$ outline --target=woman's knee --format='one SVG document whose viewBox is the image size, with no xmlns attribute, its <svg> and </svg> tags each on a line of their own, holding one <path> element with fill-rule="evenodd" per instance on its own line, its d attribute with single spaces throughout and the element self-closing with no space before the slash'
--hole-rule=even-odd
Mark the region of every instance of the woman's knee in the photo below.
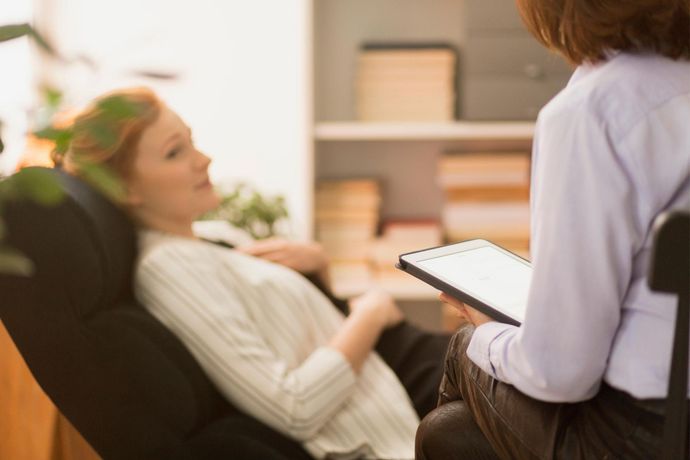
<svg viewBox="0 0 690 460">
<path fill-rule="evenodd" d="M 417 431 L 415 445 L 416 459 L 493 459 L 497 458 L 488 442 L 475 422 L 470 411 L 462 401 L 455 401 L 437 408 L 423 419 Z"/>
</svg>

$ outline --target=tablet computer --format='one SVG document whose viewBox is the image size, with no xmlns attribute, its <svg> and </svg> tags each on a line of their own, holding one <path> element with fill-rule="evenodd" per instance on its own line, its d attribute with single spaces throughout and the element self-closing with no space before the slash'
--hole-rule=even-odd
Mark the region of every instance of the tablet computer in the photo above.
<svg viewBox="0 0 690 460">
<path fill-rule="evenodd" d="M 511 252 L 486 240 L 476 239 L 402 254 L 396 267 L 416 277 L 437 289 L 450 295 L 501 322 L 520 325 L 524 319 L 532 271 L 530 262 Z"/>
</svg>

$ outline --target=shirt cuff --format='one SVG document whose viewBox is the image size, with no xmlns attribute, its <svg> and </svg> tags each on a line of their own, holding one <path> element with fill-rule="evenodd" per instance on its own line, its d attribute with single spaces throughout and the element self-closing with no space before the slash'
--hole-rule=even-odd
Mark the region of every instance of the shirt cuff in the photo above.
<svg viewBox="0 0 690 460">
<path fill-rule="evenodd" d="M 304 377 L 306 381 L 321 382 L 325 380 L 329 380 L 330 387 L 329 394 L 334 395 L 345 394 L 349 395 L 350 390 L 356 385 L 357 377 L 349 362 L 342 353 L 335 349 L 327 346 L 323 346 L 316 349 L 303 363 L 300 367 L 300 374 Z"/>
<path fill-rule="evenodd" d="M 494 366 L 491 360 L 491 347 L 494 341 L 509 330 L 516 330 L 516 326 L 493 321 L 481 325 L 476 328 L 472 336 L 467 349 L 467 356 L 479 367 L 494 378 L 499 379 Z"/>
</svg>

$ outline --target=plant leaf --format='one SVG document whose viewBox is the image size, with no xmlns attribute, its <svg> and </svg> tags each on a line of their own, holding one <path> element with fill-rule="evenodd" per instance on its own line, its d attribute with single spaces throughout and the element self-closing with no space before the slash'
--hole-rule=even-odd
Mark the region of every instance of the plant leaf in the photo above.
<svg viewBox="0 0 690 460">
<path fill-rule="evenodd" d="M 3 201 L 12 200 L 16 195 L 16 187 L 10 177 L 5 177 L 0 180 L 0 212 L 3 209 L 1 208 Z"/>
<path fill-rule="evenodd" d="M 52 45 L 50 45 L 46 39 L 35 29 L 29 25 L 29 35 L 32 37 L 39 47 L 49 54 L 54 56 L 59 57 L 58 54 Z"/>
<path fill-rule="evenodd" d="M 8 25 L 0 26 L 0 42 L 8 41 L 25 36 L 31 35 L 32 30 L 31 26 L 27 22 L 22 24 L 12 24 Z"/>
<path fill-rule="evenodd" d="M 26 197 L 43 205 L 54 205 L 60 202 L 64 195 L 63 191 L 59 183 L 51 176 L 47 170 L 38 168 L 24 168 L 7 180 L 12 182 L 16 187 L 17 192 L 19 196 Z"/>
<path fill-rule="evenodd" d="M 2 154 L 4 150 L 4 144 L 2 140 L 2 136 L 0 132 L 0 154 Z"/>
<path fill-rule="evenodd" d="M 73 132 L 70 128 L 62 129 L 49 127 L 32 132 L 37 138 L 49 140 L 53 141 L 55 144 L 55 150 L 60 153 L 65 153 L 68 149 L 73 136 Z"/>
<path fill-rule="evenodd" d="M 85 180 L 98 189 L 113 201 L 118 202 L 124 199 L 126 195 L 124 185 L 117 175 L 113 172 L 105 165 L 97 164 L 75 158 L 78 167 Z"/>
<path fill-rule="evenodd" d="M 55 109 L 59 106 L 62 101 L 63 97 L 63 93 L 59 89 L 48 86 L 44 86 L 42 89 L 42 94 L 46 104 L 50 108 Z"/>
<path fill-rule="evenodd" d="M 263 239 L 276 235 L 276 223 L 288 216 L 284 197 L 280 196 L 272 197 L 266 197 L 247 184 L 241 182 L 236 184 L 233 190 L 229 193 L 218 191 L 221 196 L 221 202 L 218 208 L 204 215 L 201 219 L 221 219 L 227 221 L 236 227 L 245 230 L 255 239 Z"/>
<path fill-rule="evenodd" d="M 121 96 L 111 96 L 113 97 L 108 97 L 98 102 L 98 106 L 104 113 L 105 117 L 115 120 L 121 120 L 136 117 L 141 114 L 144 108 L 142 105 L 129 101 Z"/>
<path fill-rule="evenodd" d="M 177 74 L 171 72 L 167 72 L 144 70 L 136 70 L 131 72 L 132 75 L 135 76 L 154 79 L 163 80 L 174 80 L 178 78 Z"/>
<path fill-rule="evenodd" d="M 83 54 L 79 54 L 74 57 L 74 58 L 70 60 L 75 63 L 81 63 L 85 65 L 94 71 L 97 71 L 99 68 L 98 64 L 91 58 L 88 56 Z"/>
<path fill-rule="evenodd" d="M 21 276 L 31 276 L 35 271 L 35 266 L 33 262 L 20 252 L 8 246 L 0 246 L 0 273 Z"/>
<path fill-rule="evenodd" d="M 32 38 L 41 49 L 54 56 L 58 56 L 55 50 L 42 35 L 29 24 L 27 23 L 22 23 L 20 24 L 12 24 L 0 26 L 0 42 L 8 41 L 25 36 Z"/>
<path fill-rule="evenodd" d="M 118 139 L 116 128 L 111 121 L 100 119 L 95 119 L 93 120 L 88 120 L 84 122 L 83 127 L 88 133 L 89 137 L 93 139 L 101 148 L 107 150 L 112 148 L 117 145 Z"/>
</svg>

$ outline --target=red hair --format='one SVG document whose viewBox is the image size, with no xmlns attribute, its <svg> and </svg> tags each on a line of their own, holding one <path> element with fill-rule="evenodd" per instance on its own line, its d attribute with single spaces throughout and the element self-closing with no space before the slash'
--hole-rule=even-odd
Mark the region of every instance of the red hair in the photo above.
<svg viewBox="0 0 690 460">
<path fill-rule="evenodd" d="M 579 65 L 585 62 L 596 62 L 605 59 L 606 52 L 611 50 L 653 52 L 675 59 L 690 59 L 690 2 L 686 0 L 517 0 L 517 5 L 524 22 L 533 35 L 544 45 L 559 52 L 572 63 Z"/>
<path fill-rule="evenodd" d="M 105 165 L 121 178 L 126 179 L 131 176 L 137 145 L 143 131 L 158 118 L 163 104 L 152 90 L 143 87 L 118 90 L 104 95 L 96 99 L 82 112 L 76 117 L 72 126 L 72 136 L 67 152 L 52 151 L 51 158 L 57 166 L 62 166 L 70 172 L 79 175 L 81 162 Z"/>
</svg>

